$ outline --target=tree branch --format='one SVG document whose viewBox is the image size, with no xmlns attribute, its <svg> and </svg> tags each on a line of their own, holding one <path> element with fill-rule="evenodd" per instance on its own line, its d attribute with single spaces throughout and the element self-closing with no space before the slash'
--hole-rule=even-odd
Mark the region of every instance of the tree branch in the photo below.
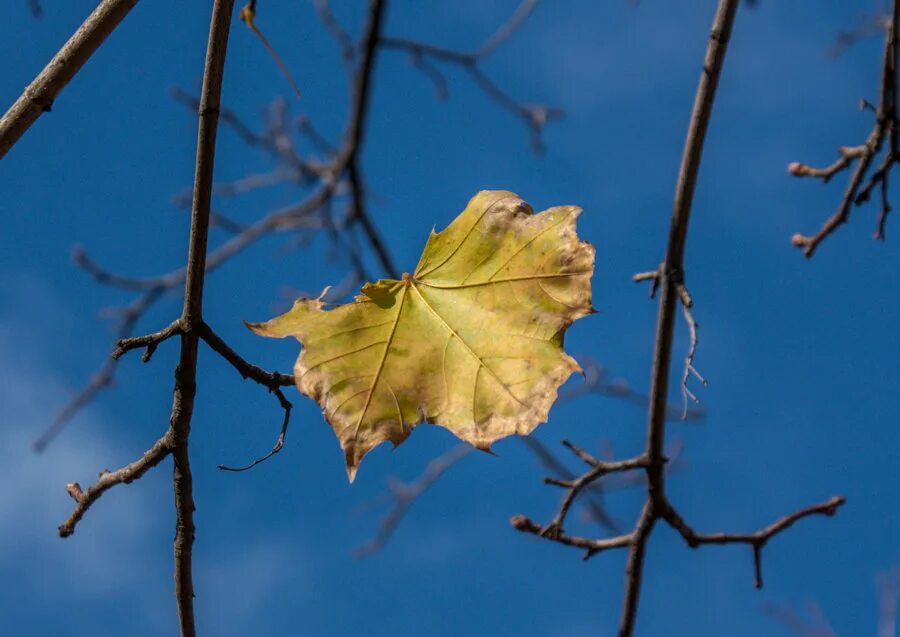
<svg viewBox="0 0 900 637">
<path fill-rule="evenodd" d="M 195 633 L 193 606 L 192 551 L 194 536 L 193 513 L 195 509 L 189 455 L 189 440 L 196 386 L 196 375 L 199 333 L 203 324 L 202 312 L 203 292 L 206 270 L 208 232 L 222 82 L 234 0 L 214 0 L 201 95 L 193 201 L 185 283 L 184 302 L 181 317 L 181 349 L 179 362 L 176 368 L 170 428 L 173 436 L 173 480 L 176 514 L 176 530 L 174 543 L 175 589 L 182 637 L 193 637 Z"/>
<path fill-rule="evenodd" d="M 747 544 L 752 547 L 754 560 L 755 587 L 759 589 L 763 587 L 761 558 L 762 550 L 770 539 L 788 528 L 800 519 L 813 515 L 834 516 L 839 507 L 845 503 L 846 499 L 841 496 L 835 496 L 824 502 L 813 505 L 784 516 L 770 525 L 752 534 L 734 534 L 726 533 L 698 534 L 689 526 L 685 522 L 673 507 L 668 506 L 662 516 L 669 524 L 673 528 L 680 533 L 689 547 L 696 548 L 705 544 Z"/>
<path fill-rule="evenodd" d="M 475 449 L 470 445 L 463 443 L 453 447 L 447 452 L 431 460 L 422 474 L 414 481 L 408 484 L 404 484 L 396 480 L 390 480 L 389 486 L 394 502 L 390 511 L 382 518 L 375 536 L 354 551 L 355 556 L 359 558 L 366 557 L 380 551 L 389 539 L 413 502 L 431 487 L 447 471 Z"/>
<path fill-rule="evenodd" d="M 511 16 L 479 47 L 471 52 L 459 51 L 403 37 L 383 36 L 380 43 L 388 48 L 407 52 L 413 65 L 421 70 L 435 85 L 439 100 L 447 95 L 446 80 L 441 72 L 428 59 L 458 66 L 468 72 L 478 87 L 493 101 L 522 120 L 530 130 L 532 147 L 535 152 L 541 154 L 544 149 L 542 134 L 544 127 L 551 121 L 562 119 L 564 114 L 562 109 L 550 106 L 523 103 L 513 98 L 500 88 L 481 68 L 480 63 L 500 45 L 511 37 L 537 6 L 539 0 L 522 0 Z"/>
<path fill-rule="evenodd" d="M 73 534 L 77 524 L 91 506 L 108 489 L 119 484 L 128 484 L 141 477 L 150 469 L 160 463 L 165 457 L 171 453 L 173 444 L 171 431 L 169 431 L 152 446 L 140 459 L 112 472 L 105 470 L 101 472 L 99 480 L 87 489 L 83 491 L 77 482 L 66 484 L 66 490 L 75 501 L 76 506 L 73 512 L 58 528 L 60 537 L 67 537 Z"/>
<path fill-rule="evenodd" d="M 118 354 L 142 346 L 147 348 L 146 359 L 158 343 L 177 334 L 181 341 L 180 357 L 176 367 L 172 409 L 168 431 L 140 460 L 116 472 L 102 474 L 98 483 L 83 493 L 76 483 L 68 485 L 67 490 L 77 502 L 75 512 L 60 528 L 60 535 L 70 535 L 75 525 L 90 505 L 112 485 L 137 479 L 171 452 L 173 459 L 173 485 L 176 514 L 176 528 L 173 546 L 175 590 L 181 637 L 192 637 L 196 634 L 193 607 L 192 550 L 194 535 L 193 513 L 195 509 L 189 455 L 189 437 L 195 397 L 198 343 L 203 326 L 202 299 L 207 262 L 206 256 L 217 130 L 223 73 L 234 0 L 215 0 L 212 13 L 199 112 L 199 124 L 189 247 L 184 278 L 185 290 L 181 316 L 166 328 L 150 335 L 120 342 Z"/>
<path fill-rule="evenodd" d="M 900 124 L 897 113 L 898 81 L 897 75 L 898 33 L 900 26 L 900 0 L 893 0 L 891 18 L 886 22 L 879 105 L 877 109 L 864 100 L 861 107 L 875 110 L 875 124 L 863 145 L 849 147 L 843 146 L 838 149 L 840 157 L 827 168 L 814 168 L 799 162 L 792 162 L 788 167 L 788 172 L 795 177 L 811 177 L 821 179 L 825 184 L 837 174 L 849 168 L 856 162 L 838 207 L 814 235 L 808 236 L 797 233 L 792 238 L 793 245 L 801 248 L 807 258 L 812 257 L 819 244 L 832 234 L 849 219 L 851 208 L 866 203 L 875 187 L 881 186 L 881 207 L 874 234 L 874 239 L 884 240 L 886 220 L 891 208 L 888 198 L 888 179 L 890 170 L 894 164 L 900 163 Z M 865 180 L 869 168 L 887 139 L 888 146 L 881 163 L 865 184 Z"/>
<path fill-rule="evenodd" d="M 620 637 L 630 637 L 634 630 L 640 596 L 643 569 L 648 541 L 658 520 L 664 519 L 681 533 L 691 547 L 711 543 L 746 543 L 753 547 L 757 570 L 757 582 L 761 587 L 760 552 L 766 542 L 801 518 L 814 514 L 833 515 L 845 499 L 838 497 L 788 515 L 765 529 L 750 535 L 718 534 L 698 535 L 686 525 L 670 503 L 665 493 L 665 467 L 667 460 L 663 452 L 668 405 L 669 382 L 676 308 L 682 305 L 691 334 L 691 345 L 686 359 L 684 382 L 693 369 L 693 358 L 696 347 L 696 325 L 691 310 L 693 303 L 684 285 L 683 267 L 685 247 L 692 204 L 703 148 L 717 88 L 739 0 L 719 0 L 707 48 L 703 70 L 696 93 L 676 187 L 672 218 L 665 259 L 657 272 L 637 275 L 635 280 L 652 282 L 659 295 L 659 305 L 650 390 L 650 403 L 645 451 L 641 456 L 617 463 L 603 463 L 573 448 L 592 469 L 574 481 L 549 481 L 570 489 L 554 520 L 544 529 L 520 515 L 512 520 L 517 529 L 539 534 L 549 540 L 586 549 L 585 559 L 597 552 L 591 542 L 599 542 L 595 548 L 628 548 L 623 606 L 618 633 Z M 567 509 L 583 487 L 596 474 L 615 469 L 629 470 L 642 467 L 646 473 L 646 499 L 632 533 L 611 539 L 590 540 L 566 535 L 561 528 Z"/>
<path fill-rule="evenodd" d="M 138 0 L 103 0 L 33 81 L 0 120 L 0 160 L 4 157 L 10 149 L 42 114 L 50 111 L 57 96 L 136 4 Z"/>
</svg>

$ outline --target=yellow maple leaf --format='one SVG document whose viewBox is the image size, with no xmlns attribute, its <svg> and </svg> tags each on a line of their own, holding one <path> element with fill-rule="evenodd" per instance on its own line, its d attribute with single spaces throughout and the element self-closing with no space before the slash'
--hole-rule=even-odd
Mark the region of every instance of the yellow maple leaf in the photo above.
<svg viewBox="0 0 900 637">
<path fill-rule="evenodd" d="M 590 280 L 593 272 L 594 247 L 576 237 L 576 220 L 581 208 L 561 205 L 535 215 L 527 203 L 508 191 L 482 191 L 472 198 L 463 212 L 441 233 L 432 231 L 414 274 L 404 273 L 401 280 L 382 280 L 364 285 L 354 302 L 326 310 L 321 299 L 300 299 L 288 312 L 265 323 L 247 325 L 259 335 L 274 337 L 295 336 L 303 346 L 294 370 L 298 389 L 318 402 L 342 445 L 351 482 L 364 454 L 387 439 L 399 445 L 420 422 L 439 424 L 474 446 L 487 450 L 495 440 L 514 434 L 527 434 L 546 419 L 560 386 L 580 366 L 563 351 L 563 334 L 573 321 L 592 312 Z"/>
</svg>

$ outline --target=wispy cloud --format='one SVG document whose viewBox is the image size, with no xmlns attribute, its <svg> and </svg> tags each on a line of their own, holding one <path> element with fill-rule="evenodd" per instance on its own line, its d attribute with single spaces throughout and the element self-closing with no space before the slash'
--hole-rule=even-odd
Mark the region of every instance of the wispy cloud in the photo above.
<svg viewBox="0 0 900 637">
<path fill-rule="evenodd" d="M 83 413 L 78 431 L 39 455 L 32 451 L 31 440 L 52 419 L 54 402 L 47 397 L 65 396 L 71 389 L 62 377 L 43 361 L 42 344 L 33 335 L 56 316 L 64 316 L 50 288 L 29 276 L 0 278 L 0 295 L 10 303 L 0 312 L 0 483 L 6 485 L 0 503 L 0 569 L 15 576 L 15 583 L 41 592 L 39 604 L 46 604 L 47 594 L 60 600 L 61 604 L 82 602 L 101 597 L 129 597 L 140 577 L 159 569 L 142 549 L 151 533 L 160 531 L 160 523 L 152 511 L 161 485 L 151 483 L 109 494 L 90 512 L 74 537 L 64 541 L 57 536 L 56 527 L 70 512 L 73 504 L 63 487 L 72 480 L 91 481 L 99 470 L 139 450 L 118 449 L 104 439 L 99 415 L 90 408 Z"/>
<path fill-rule="evenodd" d="M 143 450 L 110 441 L 101 408 L 94 404 L 82 411 L 73 427 L 42 454 L 33 453 L 31 442 L 52 418 L 57 398 L 69 394 L 74 387 L 53 367 L 59 354 L 47 345 L 61 340 L 67 308 L 46 283 L 21 273 L 14 276 L 0 275 L 0 355 L 0 484 L 6 485 L 0 503 L 0 570 L 4 575 L 0 590 L 0 616 L 13 611 L 36 617 L 35 632 L 56 624 L 51 616 L 45 626 L 40 619 L 48 614 L 59 618 L 77 611 L 117 604 L 130 624 L 120 628 L 129 634 L 163 634 L 172 631 L 176 616 L 171 584 L 171 540 L 173 517 L 168 470 L 152 471 L 132 485 L 121 485 L 107 492 L 89 511 L 73 536 L 64 540 L 57 537 L 57 528 L 74 506 L 64 487 L 67 482 L 79 481 L 85 488 L 103 468 L 116 468 L 138 456 Z M 272 605 L 284 603 L 278 590 L 303 591 L 310 578 L 298 570 L 297 541 L 266 538 L 262 540 L 195 553 L 195 582 L 198 620 L 212 635 L 252 635 Z M 34 608 L 21 609 L 21 599 L 33 600 Z M 13 584 L 20 594 L 9 596 Z M 39 334 L 52 334 L 48 339 L 37 338 Z"/>
</svg>

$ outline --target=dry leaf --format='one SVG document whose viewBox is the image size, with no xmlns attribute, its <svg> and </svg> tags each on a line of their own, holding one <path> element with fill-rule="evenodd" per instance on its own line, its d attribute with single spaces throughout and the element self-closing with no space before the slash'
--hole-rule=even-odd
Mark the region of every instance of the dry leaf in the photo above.
<svg viewBox="0 0 900 637">
<path fill-rule="evenodd" d="M 577 206 L 560 206 L 536 214 L 519 196 L 507 191 L 481 191 L 443 232 L 431 234 L 413 275 L 366 284 L 353 302 L 327 311 L 320 299 L 299 299 L 290 311 L 265 323 L 247 325 L 257 334 L 273 337 L 295 336 L 303 346 L 294 371 L 299 390 L 317 401 L 342 444 L 351 482 L 364 454 L 387 439 L 399 445 L 417 424 L 425 422 L 442 425 L 464 440 L 486 451 L 494 441 L 512 434 L 527 434 L 546 419 L 560 386 L 580 366 L 563 351 L 563 334 L 573 321 L 592 312 L 590 279 L 593 272 L 594 248 L 576 237 Z"/>
</svg>

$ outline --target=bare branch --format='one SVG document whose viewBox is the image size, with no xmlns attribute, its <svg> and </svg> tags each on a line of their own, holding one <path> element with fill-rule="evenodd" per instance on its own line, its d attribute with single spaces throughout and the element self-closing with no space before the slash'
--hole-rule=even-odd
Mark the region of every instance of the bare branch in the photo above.
<svg viewBox="0 0 900 637">
<path fill-rule="evenodd" d="M 555 107 L 522 103 L 513 98 L 504 91 L 482 70 L 480 63 L 501 44 L 511 37 L 537 6 L 538 0 L 523 0 L 510 17 L 478 48 L 471 52 L 463 52 L 403 37 L 383 36 L 379 42 L 387 48 L 405 51 L 410 55 L 411 63 L 420 70 L 434 83 L 439 100 L 447 95 L 446 81 L 442 73 L 429 60 L 456 65 L 465 70 L 484 93 L 496 103 L 523 121 L 530 130 L 532 147 L 535 152 L 542 153 L 544 149 L 542 133 L 548 122 L 563 119 L 563 110 Z"/>
<path fill-rule="evenodd" d="M 546 483 L 567 488 L 567 492 L 557 513 L 551 522 L 542 529 L 541 535 L 550 539 L 554 539 L 562 533 L 566 517 L 572 504 L 583 490 L 607 474 L 645 468 L 647 464 L 647 458 L 643 456 L 616 462 L 603 462 L 596 459 L 568 441 L 562 443 L 569 447 L 575 454 L 592 467 L 590 471 L 573 480 L 560 480 L 552 478 L 545 478 Z"/>
<path fill-rule="evenodd" d="M 622 535 L 613 538 L 603 539 L 594 539 L 568 535 L 561 531 L 550 537 L 545 535 L 542 527 L 525 516 L 518 515 L 511 518 L 510 523 L 516 530 L 544 537 L 548 537 L 555 542 L 585 550 L 584 559 L 586 560 L 598 553 L 610 549 L 627 547 L 632 544 L 633 539 L 632 534 Z"/>
<path fill-rule="evenodd" d="M 522 1 L 508 20 L 504 23 L 473 53 L 473 57 L 479 58 L 487 56 L 508 39 L 510 38 L 521 25 L 531 14 L 537 6 L 539 0 L 522 0 Z"/>
<path fill-rule="evenodd" d="M 173 443 L 171 429 L 149 449 L 143 455 L 140 459 L 112 472 L 105 470 L 100 473 L 99 480 L 84 491 L 78 483 L 70 483 L 66 485 L 66 490 L 75 501 L 76 506 L 73 512 L 58 528 L 60 537 L 67 537 L 73 534 L 77 524 L 94 502 L 96 502 L 105 491 L 118 484 L 129 484 L 140 477 L 150 469 L 160 463 L 172 450 Z"/>
<path fill-rule="evenodd" d="M 114 359 L 118 359 L 129 351 L 143 347 L 145 351 L 142 357 L 142 362 L 149 362 L 158 345 L 171 337 L 182 333 L 182 325 L 180 319 L 176 319 L 166 327 L 156 332 L 141 336 L 122 339 L 117 342 L 117 347 L 110 356 Z"/>
<path fill-rule="evenodd" d="M 286 134 L 283 105 L 273 104 L 272 118 L 275 123 L 268 135 L 257 135 L 233 113 L 222 109 L 221 118 L 249 144 L 264 149 L 295 170 L 298 182 L 304 185 L 308 179 L 318 180 L 318 187 L 301 202 L 269 213 L 261 219 L 245 227 L 209 254 L 205 264 L 206 271 L 211 272 L 263 237 L 275 232 L 294 231 L 305 224 L 309 217 L 322 210 L 345 185 L 340 179 L 346 179 L 346 191 L 350 192 L 350 223 L 361 226 L 384 271 L 398 279 L 399 273 L 365 206 L 362 176 L 358 161 L 364 135 L 375 58 L 385 4 L 382 0 L 372 0 L 360 46 L 361 51 L 359 68 L 354 77 L 350 114 L 341 150 L 327 166 L 304 160 L 284 138 Z M 176 288 L 185 281 L 186 268 L 179 268 L 161 276 L 148 278 L 127 277 L 111 273 L 94 263 L 80 248 L 74 254 L 75 262 L 102 283 L 144 292 L 143 296 L 132 304 L 136 309 L 123 318 L 117 331 L 117 341 L 131 337 L 137 320 L 163 293 Z M 107 360 L 90 383 L 66 408 L 36 444 L 41 449 L 62 429 L 74 413 L 110 384 L 114 373 L 114 365 Z M 172 96 L 194 108 L 202 109 L 199 100 L 176 88 Z M 358 274 L 363 273 L 362 262 L 353 250 L 348 252 Z"/>
<path fill-rule="evenodd" d="M 173 439 L 173 480 L 176 514 L 176 529 L 174 542 L 175 590 L 182 637 L 192 637 L 196 634 L 193 607 L 192 551 L 194 535 L 193 513 L 195 509 L 188 447 L 195 394 L 199 328 L 203 325 L 202 310 L 204 281 L 207 269 L 207 248 L 210 207 L 222 81 L 234 0 L 214 0 L 199 110 L 199 126 L 191 224 L 185 281 L 184 302 L 181 317 L 181 352 L 176 370 L 170 426 Z"/>
<path fill-rule="evenodd" d="M 162 286 L 159 278 L 147 279 L 124 276 L 107 271 L 92 260 L 81 245 L 76 245 L 72 251 L 72 259 L 76 266 L 88 273 L 99 283 L 113 287 L 130 290 L 139 291 L 154 290 Z"/>
<path fill-rule="evenodd" d="M 335 39 L 338 43 L 341 53 L 343 64 L 349 75 L 353 76 L 353 71 L 356 58 L 356 50 L 352 39 L 336 20 L 331 10 L 328 0 L 314 0 L 314 4 L 319 17 L 322 23 Z"/>
<path fill-rule="evenodd" d="M 232 472 L 242 472 L 250 469 L 279 453 L 283 447 L 290 419 L 292 405 L 283 394 L 281 387 L 294 384 L 294 377 L 276 372 L 268 372 L 248 362 L 238 354 L 217 335 L 208 324 L 204 323 L 200 327 L 200 338 L 206 342 L 210 347 L 231 364 L 241 375 L 244 379 L 248 378 L 268 388 L 270 392 L 275 395 L 284 411 L 284 415 L 280 432 L 275 444 L 269 452 L 263 456 L 242 467 L 232 467 L 220 464 L 219 469 Z"/>
<path fill-rule="evenodd" d="M 598 394 L 609 397 L 621 399 L 640 407 L 645 408 L 649 405 L 649 397 L 645 394 L 635 390 L 624 380 L 614 378 L 609 380 L 608 370 L 591 358 L 584 356 L 577 356 L 579 363 L 584 370 L 584 383 L 565 388 L 559 394 L 559 401 L 571 401 L 588 394 Z M 668 420 L 695 421 L 702 420 L 705 416 L 705 412 L 701 407 L 688 408 L 686 413 L 681 409 L 668 406 L 666 416 Z"/>
<path fill-rule="evenodd" d="M 249 470 L 267 460 L 278 453 L 283 449 L 290 420 L 292 405 L 287 399 L 279 388 L 275 388 L 270 390 L 277 398 L 284 411 L 284 416 L 279 434 L 274 445 L 270 451 L 264 455 L 252 461 L 248 464 L 240 467 L 233 467 L 222 464 L 217 465 L 220 470 L 231 472 L 243 472 Z"/>
<path fill-rule="evenodd" d="M 649 294 L 649 298 L 654 299 L 658 289 L 661 278 L 659 269 L 654 271 L 644 272 L 633 275 L 632 280 L 637 283 L 645 281 L 650 281 L 651 283 Z"/>
<path fill-rule="evenodd" d="M 302 97 L 301 92 L 296 82 L 290 72 L 287 66 L 271 43 L 258 27 L 255 22 L 256 12 L 256 0 L 250 0 L 241 10 L 239 14 L 240 18 L 257 37 L 278 67 L 283 76 L 286 80 L 298 99 Z"/>
<path fill-rule="evenodd" d="M 754 560 L 754 583 L 756 588 L 762 588 L 763 584 L 762 573 L 762 549 L 771 538 L 787 529 L 800 519 L 814 515 L 833 516 L 846 501 L 845 497 L 835 496 L 827 501 L 801 509 L 783 517 L 763 529 L 751 534 L 734 534 L 728 533 L 698 534 L 689 526 L 685 522 L 672 506 L 667 506 L 662 516 L 672 528 L 679 532 L 690 547 L 695 548 L 705 544 L 748 544 L 752 548 Z"/>
<path fill-rule="evenodd" d="M 764 611 L 787 628 L 801 637 L 837 637 L 836 633 L 822 615 L 821 610 L 817 604 L 811 603 L 804 608 L 806 617 L 792 607 L 786 605 L 764 604 Z"/>
<path fill-rule="evenodd" d="M 532 452 L 539 462 L 555 476 L 562 480 L 571 481 L 576 479 L 576 474 L 570 470 L 542 443 L 534 436 L 523 436 L 518 439 Z M 583 503 L 591 520 L 596 522 L 608 530 L 618 534 L 620 530 L 618 523 L 604 508 L 599 498 L 606 490 L 607 480 L 600 479 L 592 485 L 592 491 Z"/>
<path fill-rule="evenodd" d="M 891 209 L 888 199 L 888 178 L 891 167 L 900 161 L 900 123 L 897 116 L 897 81 L 898 29 L 900 25 L 900 0 L 893 0 L 891 17 L 886 22 L 879 106 L 875 110 L 875 123 L 867 139 L 862 145 L 849 147 L 843 146 L 838 149 L 840 157 L 828 167 L 819 169 L 794 161 L 788 167 L 788 172 L 795 177 L 814 177 L 827 183 L 832 177 L 856 164 L 850 176 L 842 198 L 835 212 L 829 217 L 815 234 L 810 236 L 797 233 L 792 238 L 792 243 L 802 249 L 807 258 L 812 256 L 820 243 L 847 221 L 852 207 L 865 203 L 876 186 L 881 187 L 881 206 L 874 237 L 883 241 L 887 216 Z M 889 144 L 881 163 L 866 183 L 866 177 L 869 167 L 880 152 L 886 140 Z M 862 105 L 864 109 L 871 106 L 863 100 Z"/>
<path fill-rule="evenodd" d="M 878 36 L 883 33 L 889 18 L 881 11 L 876 11 L 863 14 L 860 16 L 855 27 L 851 29 L 839 31 L 832 46 L 830 47 L 828 52 L 830 57 L 836 58 L 843 54 L 846 50 L 858 42 L 862 40 Z"/>
<path fill-rule="evenodd" d="M 33 81 L 0 120 L 0 160 L 43 113 L 50 112 L 56 98 L 87 61 L 136 4 L 138 0 L 103 0 Z M 36 14 L 35 7 L 40 11 L 40 5 L 32 2 L 32 12 Z"/>
<path fill-rule="evenodd" d="M 698 344 L 698 325 L 693 315 L 693 301 L 687 289 L 683 284 L 678 284 L 677 290 L 684 317 L 689 329 L 690 339 L 689 349 L 685 357 L 684 369 L 681 381 L 681 388 L 683 399 L 683 420 L 688 419 L 688 398 L 695 403 L 699 403 L 699 399 L 688 387 L 688 382 L 691 375 L 695 376 L 703 386 L 707 386 L 708 382 L 696 369 L 693 364 Z"/>
<path fill-rule="evenodd" d="M 667 402 L 676 307 L 681 304 L 691 333 L 691 344 L 686 360 L 682 389 L 687 392 L 686 381 L 693 368 L 693 359 L 696 348 L 696 323 L 691 312 L 693 303 L 684 284 L 683 266 L 685 246 L 693 197 L 705 139 L 719 79 L 739 0 L 719 0 L 709 40 L 703 68 L 696 94 L 678 178 L 665 260 L 657 271 L 640 274 L 634 277 L 636 281 L 651 281 L 659 291 L 659 307 L 651 382 L 646 447 L 644 453 L 635 458 L 617 463 L 602 462 L 571 444 L 571 449 L 592 468 L 577 479 L 566 481 L 550 479 L 549 483 L 565 487 L 568 491 L 555 517 L 545 528 L 522 516 L 513 519 L 514 528 L 540 535 L 546 539 L 586 549 L 585 559 L 605 548 L 628 548 L 624 599 L 618 635 L 622 637 L 630 637 L 634 631 L 648 539 L 661 518 L 680 531 L 691 547 L 706 543 L 747 543 L 753 547 L 757 568 L 757 583 L 761 586 L 761 551 L 766 542 L 801 518 L 815 514 L 833 515 L 844 500 L 841 496 L 785 516 L 769 527 L 751 535 L 720 534 L 698 535 L 687 526 L 669 502 L 665 490 L 666 458 L 663 452 L 666 422 L 669 410 Z M 646 500 L 632 532 L 612 539 L 593 540 L 568 536 L 561 530 L 567 511 L 586 484 L 605 471 L 643 469 L 646 474 Z"/>
<path fill-rule="evenodd" d="M 41 452 L 57 436 L 71 419 L 83 406 L 87 404 L 101 391 L 112 383 L 116 360 L 109 356 L 81 390 L 59 411 L 51 424 L 33 443 L 34 451 Z M 161 295 L 161 290 L 151 290 L 121 310 L 119 320 L 116 337 L 117 341 L 130 336 L 137 321 L 149 307 Z"/>
<path fill-rule="evenodd" d="M 376 535 L 354 551 L 355 556 L 359 558 L 366 557 L 379 551 L 387 542 L 413 502 L 432 486 L 436 483 L 438 479 L 452 467 L 469 454 L 475 448 L 467 444 L 458 444 L 447 452 L 431 460 L 422 474 L 413 482 L 406 484 L 393 480 L 388 484 L 394 500 L 391 510 L 382 518 Z"/>
<path fill-rule="evenodd" d="M 878 637 L 895 637 L 897 625 L 897 609 L 900 598 L 900 567 L 895 566 L 891 569 L 876 575 L 876 588 L 880 613 Z"/>
</svg>

